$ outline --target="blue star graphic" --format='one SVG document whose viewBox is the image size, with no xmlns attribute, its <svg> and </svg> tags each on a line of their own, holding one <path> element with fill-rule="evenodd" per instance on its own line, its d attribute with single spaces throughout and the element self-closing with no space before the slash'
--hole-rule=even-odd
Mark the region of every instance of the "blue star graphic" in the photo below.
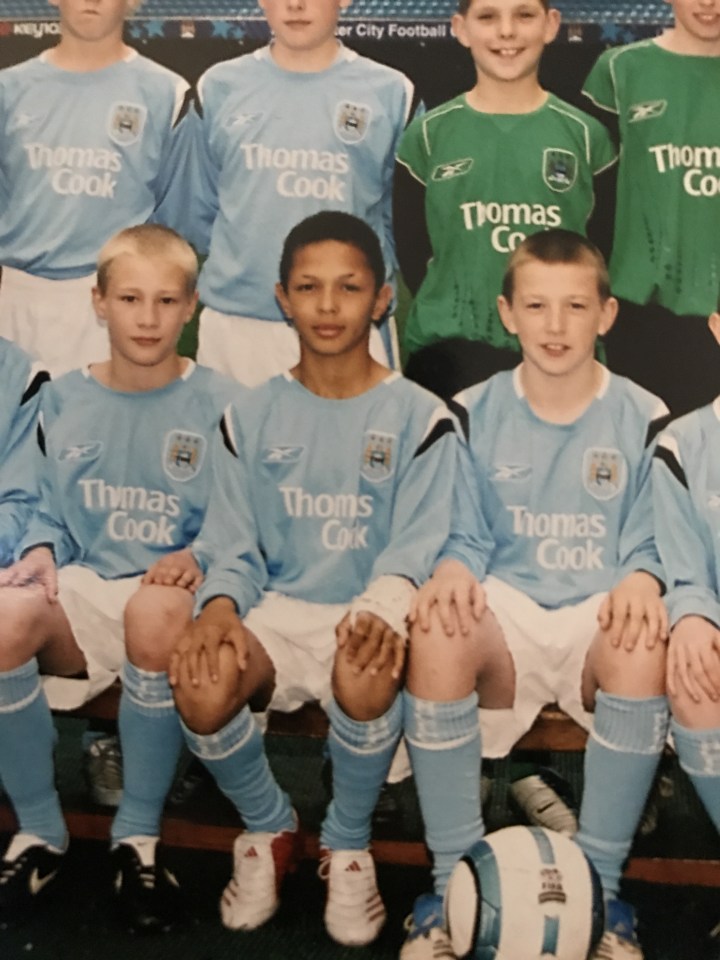
<svg viewBox="0 0 720 960">
<path fill-rule="evenodd" d="M 230 29 L 232 25 L 228 20 L 216 20 L 212 22 L 212 35 L 222 38 L 228 38 L 230 34 Z"/>
<path fill-rule="evenodd" d="M 147 33 L 148 37 L 164 37 L 164 25 L 163 21 L 157 20 L 152 20 L 147 23 Z"/>
</svg>

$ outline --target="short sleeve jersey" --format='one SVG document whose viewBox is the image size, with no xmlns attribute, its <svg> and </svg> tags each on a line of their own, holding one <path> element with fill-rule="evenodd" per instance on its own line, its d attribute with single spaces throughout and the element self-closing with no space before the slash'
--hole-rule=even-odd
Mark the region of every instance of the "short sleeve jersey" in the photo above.
<svg viewBox="0 0 720 960">
<path fill-rule="evenodd" d="M 458 394 L 452 404 L 466 428 L 476 504 L 457 502 L 452 534 L 444 553 L 460 560 L 481 578 L 489 572 L 549 609 L 576 603 L 596 593 L 607 591 L 631 571 L 643 570 L 663 580 L 654 540 L 650 475 L 652 442 L 659 427 L 667 422 L 667 410 L 662 401 L 625 378 L 614 376 L 603 367 L 602 383 L 592 403 L 578 419 L 565 425 L 539 419 L 523 394 L 519 367 Z M 479 556 L 472 545 L 488 539 L 474 534 L 478 504 L 493 541 L 491 552 Z"/>
<path fill-rule="evenodd" d="M 603 52 L 585 83 L 584 91 L 597 105 L 618 115 L 622 150 L 619 172 L 615 234 L 610 268 L 614 294 L 638 304 L 657 303 L 678 315 L 706 316 L 716 308 L 720 279 L 720 127 L 717 104 L 720 87 L 720 57 L 685 56 L 665 50 L 652 39 Z"/>
<path fill-rule="evenodd" d="M 40 471 L 40 504 L 24 539 L 23 550 L 42 543 L 51 545 L 59 566 L 74 563 L 89 567 L 107 580 L 144 573 L 160 556 L 188 546 L 196 536 L 205 517 L 212 473 L 208 448 L 226 405 L 246 392 L 244 388 L 225 377 L 191 362 L 182 376 L 161 389 L 138 392 L 121 392 L 103 386 L 86 370 L 71 371 L 44 390 L 39 438 L 44 455 Z"/>
<path fill-rule="evenodd" d="M 413 120 L 402 140 L 397 159 L 425 186 L 425 214 L 433 254 L 424 280 L 412 306 L 405 331 L 406 344 L 410 352 L 439 339 L 460 337 L 518 350 L 517 341 L 501 326 L 496 304 L 508 255 L 528 234 L 555 226 L 584 233 L 594 203 L 593 176 L 614 163 L 616 154 L 608 133 L 599 122 L 550 94 L 540 109 L 522 115 L 493 115 L 473 110 L 462 95 Z"/>
<path fill-rule="evenodd" d="M 720 628 L 720 397 L 711 404 L 674 421 L 659 437 L 653 461 L 653 487 L 658 546 L 667 574 L 667 606 L 672 626 L 685 615 L 700 615 Z"/>
<path fill-rule="evenodd" d="M 266 589 L 315 603 L 344 603 L 363 592 L 368 583 L 382 575 L 402 576 L 418 585 L 428 578 L 448 532 L 457 435 L 449 411 L 435 396 L 394 373 L 364 393 L 344 400 L 318 397 L 287 374 L 273 379 L 252 392 L 224 416 L 214 459 L 215 484 L 206 521 L 194 551 L 208 572 L 197 598 L 200 604 L 218 595 L 231 596 L 243 616 Z"/>
<path fill-rule="evenodd" d="M 395 270 L 391 217 L 391 193 L 395 152 L 413 105 L 414 86 L 403 74 L 340 46 L 337 59 L 328 69 L 318 72 L 289 72 L 276 65 L 268 47 L 209 68 L 198 83 L 198 103 L 202 114 L 200 180 L 193 192 L 203 207 L 197 218 L 211 229 L 209 255 L 201 273 L 199 292 L 204 303 L 221 312 L 274 321 L 283 319 L 273 293 L 284 239 L 292 227 L 306 217 L 324 209 L 343 210 L 365 219 L 379 236 L 389 273 Z"/>
<path fill-rule="evenodd" d="M 169 199 L 172 179 L 188 147 L 190 130 L 185 122 L 187 81 L 133 51 L 125 59 L 98 71 L 76 72 L 56 68 L 42 55 L 0 72 L 0 263 L 49 279 L 68 279 L 93 273 L 99 248 L 120 229 L 150 220 Z M 158 218 L 181 228 L 182 204 L 173 215 L 169 204 Z"/>
</svg>

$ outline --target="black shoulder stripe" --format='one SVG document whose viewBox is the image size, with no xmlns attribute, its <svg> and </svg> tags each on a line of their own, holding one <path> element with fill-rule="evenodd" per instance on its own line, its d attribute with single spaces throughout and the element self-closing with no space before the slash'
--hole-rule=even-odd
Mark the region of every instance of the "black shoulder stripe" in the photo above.
<svg viewBox="0 0 720 960">
<path fill-rule="evenodd" d="M 237 459 L 239 456 L 228 426 L 227 419 L 228 414 L 226 412 L 221 419 L 220 424 L 220 428 L 224 444 L 228 451 Z"/>
<path fill-rule="evenodd" d="M 645 449 L 653 442 L 655 438 L 668 424 L 672 419 L 672 414 L 668 413 L 651 421 L 648 428 L 645 440 Z"/>
<path fill-rule="evenodd" d="M 36 373 L 23 394 L 21 401 L 21 406 L 36 396 L 39 391 L 44 384 L 50 381 L 50 376 L 48 372 L 44 370 L 41 370 Z"/>
<path fill-rule="evenodd" d="M 40 422 L 38 421 L 36 431 L 37 442 L 40 450 L 44 457 L 46 455 L 46 447 L 44 431 Z"/>
<path fill-rule="evenodd" d="M 456 432 L 452 420 L 448 417 L 443 416 L 440 420 L 437 421 L 415 452 L 414 459 L 420 456 L 424 453 L 445 434 Z"/>
<path fill-rule="evenodd" d="M 189 113 L 194 99 L 194 92 L 192 87 L 189 87 L 186 91 L 184 96 L 182 105 L 173 124 L 173 128 L 177 127 L 185 116 Z"/>
<path fill-rule="evenodd" d="M 193 87 L 188 92 L 187 97 L 189 97 L 188 102 L 188 110 L 191 103 L 193 104 L 197 115 L 201 120 L 204 116 L 204 112 L 202 102 L 197 88 Z"/>
<path fill-rule="evenodd" d="M 664 446 L 658 445 L 655 450 L 653 456 L 664 463 L 676 479 L 687 489 L 688 485 L 684 469 L 673 452 Z"/>
<path fill-rule="evenodd" d="M 446 401 L 448 407 L 452 413 L 456 416 L 460 423 L 465 439 L 469 440 L 469 416 L 467 408 L 453 399 L 450 399 Z"/>
</svg>

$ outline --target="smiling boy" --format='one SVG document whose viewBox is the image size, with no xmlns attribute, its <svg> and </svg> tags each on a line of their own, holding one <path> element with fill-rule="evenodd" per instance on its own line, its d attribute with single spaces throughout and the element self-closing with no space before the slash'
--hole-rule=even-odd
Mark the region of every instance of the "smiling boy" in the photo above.
<svg viewBox="0 0 720 960">
<path fill-rule="evenodd" d="M 319 700 L 330 717 L 329 748 L 333 771 L 333 799 L 321 830 L 321 876 L 328 881 L 325 927 L 337 942 L 355 946 L 372 942 L 386 920 L 369 845 L 372 813 L 398 743 L 403 721 L 401 687 L 407 638 L 406 618 L 415 589 L 428 575 L 449 528 L 451 479 L 454 472 L 456 434 L 446 409 L 437 399 L 375 361 L 369 353 L 370 326 L 382 317 L 390 297 L 379 240 L 367 224 L 348 214 L 329 210 L 302 221 L 286 237 L 277 296 L 300 338 L 301 360 L 292 370 L 253 391 L 224 417 L 213 464 L 216 480 L 206 522 L 194 551 L 207 576 L 198 595 L 199 616 L 178 647 L 170 673 L 189 744 L 242 815 L 247 830 L 235 840 L 233 877 L 221 898 L 222 920 L 231 929 L 252 930 L 268 920 L 278 908 L 281 881 L 296 859 L 299 836 L 296 815 L 268 768 L 261 736 L 249 708 L 292 711 L 306 701 Z"/>
<path fill-rule="evenodd" d="M 260 0 L 272 34 L 270 46 L 212 67 L 198 81 L 198 106 L 202 117 L 201 180 L 192 190 L 199 202 L 197 247 L 210 250 L 200 278 L 200 295 L 205 307 L 200 319 L 198 360 L 253 386 L 297 363 L 299 353 L 296 333 L 286 322 L 274 295 L 276 267 L 285 235 L 302 218 L 324 209 L 344 210 L 367 221 L 380 238 L 389 278 L 396 266 L 391 224 L 391 194 L 394 157 L 400 136 L 415 107 L 413 84 L 401 73 L 350 51 L 335 38 L 339 13 L 350 6 L 350 0 Z M 383 362 L 397 363 L 387 322 L 371 338 L 373 354 Z"/>
<path fill-rule="evenodd" d="M 650 468 L 653 439 L 667 411 L 662 402 L 629 381 L 611 374 L 594 359 L 595 340 L 612 326 L 616 311 L 601 254 L 587 239 L 567 231 L 551 230 L 528 237 L 511 256 L 498 305 L 503 324 L 519 338 L 523 353 L 521 365 L 457 395 L 453 403 L 467 438 L 459 473 L 452 533 L 431 580 L 418 594 L 411 640 L 406 697 L 406 734 L 428 837 L 433 841 L 436 899 L 421 898 L 403 960 L 423 960 L 444 937 L 439 899 L 455 861 L 483 833 L 478 795 L 480 757 L 506 756 L 546 703 L 556 702 L 590 733 L 585 762 L 585 784 L 576 839 L 597 869 L 606 897 L 606 932 L 593 958 L 608 960 L 642 958 L 629 905 L 617 899 L 621 874 L 664 745 L 668 714 L 664 675 L 667 622 L 662 600 L 663 576 L 653 539 Z M 607 803 L 606 784 L 613 784 L 613 803 Z"/>
<path fill-rule="evenodd" d="M 619 319 L 607 342 L 607 361 L 610 368 L 633 379 L 664 399 L 675 417 L 712 401 L 720 391 L 720 372 L 706 319 L 715 308 L 720 266 L 720 136 L 717 120 L 717 90 L 720 83 L 720 2 L 716 0 L 668 0 L 674 12 L 675 24 L 656 38 L 604 51 L 585 82 L 584 92 L 618 128 L 621 144 L 614 243 L 610 266 L 613 288 L 620 301 Z"/>
<path fill-rule="evenodd" d="M 461 0 L 452 21 L 455 36 L 471 55 L 477 78 L 474 87 L 412 122 L 399 147 L 394 200 L 394 225 L 399 260 L 405 281 L 415 297 L 404 332 L 408 376 L 446 398 L 500 370 L 514 366 L 519 358 L 517 339 L 500 324 L 495 300 L 508 254 L 529 234 L 556 226 L 585 233 L 603 173 L 615 163 L 615 151 L 603 124 L 544 90 L 537 75 L 543 50 L 557 35 L 561 15 L 544 0 Z"/>
<path fill-rule="evenodd" d="M 57 876 L 67 845 L 67 834 L 54 781 L 52 708 L 71 710 L 123 676 L 119 723 L 125 778 L 122 802 L 112 825 L 114 890 L 126 922 L 133 930 L 164 930 L 176 916 L 176 883 L 155 856 L 163 802 L 173 776 L 182 740 L 166 672 L 171 649 L 191 618 L 195 591 L 202 578 L 188 548 L 198 531 L 207 505 L 210 469 L 206 449 L 226 403 L 241 390 L 237 385 L 177 354 L 177 340 L 196 307 L 197 258 L 188 243 L 167 228 L 147 225 L 126 229 L 107 243 L 100 254 L 93 303 L 109 331 L 111 359 L 59 377 L 43 394 L 39 435 L 40 503 L 19 549 L 20 559 L 0 575 L 0 776 L 20 824 L 0 863 L 0 922 L 14 921 L 32 909 L 38 894 Z"/>
<path fill-rule="evenodd" d="M 171 181 L 182 168 L 189 141 L 185 118 L 188 84 L 179 76 L 141 56 L 123 42 L 124 19 L 138 6 L 139 0 L 49 0 L 59 10 L 61 36 L 57 46 L 21 64 L 0 71 L 0 127 L 3 137 L 3 161 L 0 173 L 0 266 L 0 334 L 14 341 L 55 373 L 108 357 L 109 349 L 106 327 L 97 320 L 91 300 L 97 252 L 118 229 L 154 218 L 177 225 L 187 205 L 172 200 Z"/>
</svg>

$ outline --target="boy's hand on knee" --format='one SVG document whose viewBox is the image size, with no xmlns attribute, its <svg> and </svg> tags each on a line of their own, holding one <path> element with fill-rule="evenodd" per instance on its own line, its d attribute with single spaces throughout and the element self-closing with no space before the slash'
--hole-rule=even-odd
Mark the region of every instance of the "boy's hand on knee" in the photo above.
<svg viewBox="0 0 720 960">
<path fill-rule="evenodd" d="M 430 613 L 433 606 L 437 604 L 437 611 L 443 629 L 447 636 L 453 636 L 457 622 L 463 635 L 470 633 L 473 621 L 480 622 L 486 608 L 486 595 L 482 585 L 463 563 L 454 559 L 447 559 L 440 563 L 430 579 L 421 587 L 416 596 L 409 617 L 410 622 L 416 624 L 421 630 L 428 631 L 430 627 Z"/>
<path fill-rule="evenodd" d="M 0 586 L 24 587 L 36 584 L 41 586 L 49 603 L 56 603 L 58 598 L 58 584 L 57 569 L 52 551 L 48 547 L 40 546 L 32 549 L 14 564 L 0 572 Z"/>
<path fill-rule="evenodd" d="M 353 626 L 349 612 L 336 627 L 337 648 L 344 649 L 347 661 L 353 664 L 354 672 L 358 675 L 366 671 L 373 675 L 377 675 L 392 663 L 391 674 L 393 678 L 399 679 L 403 670 L 407 643 L 405 638 L 398 634 L 381 618 L 374 614 L 365 611 L 358 614 Z"/>
<path fill-rule="evenodd" d="M 201 670 L 203 658 L 205 659 L 209 676 L 212 682 L 218 682 L 220 670 L 219 663 L 219 649 L 224 644 L 234 647 L 238 669 L 242 671 L 246 670 L 248 653 L 245 627 L 234 609 L 233 602 L 228 600 L 226 604 L 218 605 L 216 601 L 211 601 L 204 609 L 199 618 L 192 623 L 179 641 L 171 656 L 168 672 L 170 685 L 177 685 L 182 663 L 186 667 L 189 679 L 193 686 L 199 686 L 201 679 Z M 228 598 L 216 598 L 223 601 Z"/>
<path fill-rule="evenodd" d="M 152 565 L 142 578 L 142 583 L 146 585 L 152 584 L 182 587 L 194 594 L 203 581 L 203 574 L 189 548 L 173 552 L 162 557 Z"/>
<path fill-rule="evenodd" d="M 668 623 L 665 605 L 660 595 L 660 584 L 653 576 L 643 571 L 635 571 L 624 578 L 603 600 L 598 613 L 598 621 L 602 630 L 609 632 L 611 644 L 616 648 L 623 647 L 628 651 L 632 651 L 642 636 L 648 649 L 653 649 L 658 642 L 666 641 L 668 636 Z"/>
<path fill-rule="evenodd" d="M 714 624 L 697 615 L 690 615 L 682 618 L 672 631 L 668 650 L 667 673 L 667 685 L 671 696 L 679 696 L 684 689 L 695 703 L 700 703 L 705 696 L 715 703 L 720 699 L 720 632 Z"/>
</svg>

